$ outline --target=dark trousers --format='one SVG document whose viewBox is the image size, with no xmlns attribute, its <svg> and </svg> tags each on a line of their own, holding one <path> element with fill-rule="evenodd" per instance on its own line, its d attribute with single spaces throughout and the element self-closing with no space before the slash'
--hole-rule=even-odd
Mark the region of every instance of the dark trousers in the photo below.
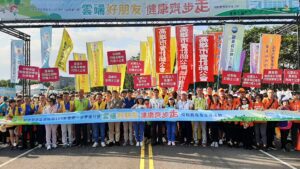
<svg viewBox="0 0 300 169">
<path fill-rule="evenodd" d="M 253 127 L 249 127 L 245 129 L 243 127 L 242 130 L 242 137 L 244 148 L 249 148 L 251 147 L 253 143 L 254 133 Z"/>
<path fill-rule="evenodd" d="M 22 144 L 23 148 L 27 148 L 27 144 L 28 136 L 29 136 L 30 143 L 30 147 L 33 148 L 34 146 L 34 139 L 35 141 L 33 127 L 32 125 L 23 125 L 22 128 Z"/>
<path fill-rule="evenodd" d="M 46 138 L 45 133 L 46 133 L 45 130 L 45 125 L 37 125 L 36 128 L 37 126 L 36 136 L 38 144 L 44 144 L 45 142 L 45 136 Z"/>
<path fill-rule="evenodd" d="M 162 122 L 155 122 L 153 121 L 151 125 L 151 135 L 152 143 L 162 143 Z M 157 140 L 158 138 L 158 142 Z"/>
<path fill-rule="evenodd" d="M 297 146 L 298 136 L 299 131 L 300 133 L 300 123 L 294 123 L 292 124 L 291 133 L 293 145 L 295 148 Z"/>
<path fill-rule="evenodd" d="M 242 141 L 241 137 L 242 133 L 241 135 L 242 131 L 242 127 L 238 124 L 233 124 L 232 127 L 232 132 L 231 130 L 232 134 L 232 138 L 234 143 L 238 143 Z"/>
<path fill-rule="evenodd" d="M 87 140 L 88 136 L 87 129 L 87 124 L 75 124 L 75 140 L 76 144 L 80 144 L 87 145 Z"/>
<path fill-rule="evenodd" d="M 273 143 L 275 134 L 275 128 L 277 124 L 277 122 L 268 121 L 267 124 L 267 146 L 269 147 L 273 147 Z"/>
<path fill-rule="evenodd" d="M 281 146 L 282 144 L 281 148 L 286 148 L 287 140 L 288 135 L 290 130 L 281 130 L 283 129 L 280 130 L 281 136 Z"/>
<path fill-rule="evenodd" d="M 189 121 L 182 121 L 184 122 L 179 122 L 179 123 L 181 130 L 180 129 L 181 135 L 181 142 L 184 143 L 184 138 L 186 138 L 186 143 L 189 143 L 187 144 L 191 143 L 192 139 L 192 123 Z"/>
<path fill-rule="evenodd" d="M 218 142 L 219 140 L 219 123 L 217 122 L 211 122 L 210 125 L 211 134 L 211 138 L 212 142 Z"/>
<path fill-rule="evenodd" d="M 234 125 L 233 127 L 234 124 L 232 123 L 224 123 L 224 129 L 227 143 L 229 141 L 233 141 L 233 136 L 234 138 L 233 134 L 235 133 L 232 132 L 233 130 Z"/>
</svg>

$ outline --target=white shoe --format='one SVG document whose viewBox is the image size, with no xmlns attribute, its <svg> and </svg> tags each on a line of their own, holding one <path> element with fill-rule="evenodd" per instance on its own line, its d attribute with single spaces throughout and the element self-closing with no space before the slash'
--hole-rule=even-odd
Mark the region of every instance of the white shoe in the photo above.
<svg viewBox="0 0 300 169">
<path fill-rule="evenodd" d="M 217 148 L 218 148 L 218 143 L 216 141 L 214 147 Z"/>
<path fill-rule="evenodd" d="M 171 146 L 171 141 L 168 141 L 168 144 L 166 145 Z"/>
<path fill-rule="evenodd" d="M 137 142 L 136 145 L 136 147 L 139 147 L 140 146 L 140 142 Z"/>
<path fill-rule="evenodd" d="M 101 142 L 101 147 L 106 147 L 106 146 L 105 142 Z"/>
<path fill-rule="evenodd" d="M 215 142 L 212 142 L 210 146 L 213 147 L 215 146 Z"/>
<path fill-rule="evenodd" d="M 129 143 L 132 147 L 134 145 L 133 141 L 130 141 Z"/>
<path fill-rule="evenodd" d="M 38 148 L 42 148 L 42 144 L 38 144 Z M 14 143 L 15 144 L 15 143 Z M 15 145 L 14 146 L 15 146 Z"/>
<path fill-rule="evenodd" d="M 175 146 L 175 141 L 173 141 L 171 142 L 172 146 Z"/>
<path fill-rule="evenodd" d="M 13 143 L 13 147 L 16 147 L 18 145 L 15 143 Z"/>
<path fill-rule="evenodd" d="M 58 145 L 54 144 L 52 146 L 54 149 L 58 147 L 56 146 Z"/>
<path fill-rule="evenodd" d="M 98 144 L 97 142 L 93 142 L 95 143 L 91 146 L 94 148 L 95 148 L 99 145 Z"/>
<path fill-rule="evenodd" d="M 140 146 L 142 147 L 143 146 L 143 142 L 140 142 Z"/>
<path fill-rule="evenodd" d="M 49 144 L 47 147 L 47 150 L 51 150 L 51 146 Z"/>
<path fill-rule="evenodd" d="M 127 142 L 125 142 L 124 141 L 123 146 L 126 146 L 127 144 Z"/>
<path fill-rule="evenodd" d="M 221 138 L 219 141 L 220 146 L 221 145 L 223 145 L 223 140 Z"/>
</svg>

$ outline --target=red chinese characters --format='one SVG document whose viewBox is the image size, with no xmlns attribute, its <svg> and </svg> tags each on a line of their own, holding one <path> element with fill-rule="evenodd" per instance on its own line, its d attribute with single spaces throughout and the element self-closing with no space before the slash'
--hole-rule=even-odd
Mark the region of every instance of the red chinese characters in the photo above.
<svg viewBox="0 0 300 169">
<path fill-rule="evenodd" d="M 196 61 L 195 65 L 196 71 L 195 69 L 196 77 L 196 82 L 213 82 L 214 80 L 214 36 L 212 35 L 200 35 L 195 37 L 195 61 Z"/>
<path fill-rule="evenodd" d="M 177 74 L 159 74 L 159 86 L 162 87 L 168 87 L 166 88 L 172 87 L 176 87 L 177 85 Z"/>
<path fill-rule="evenodd" d="M 149 88 L 153 87 L 151 85 L 151 75 L 143 75 L 141 76 L 134 76 L 134 89 Z"/>
<path fill-rule="evenodd" d="M 39 80 L 39 69 L 38 67 L 30 66 L 26 66 L 20 65 L 19 67 L 18 74 L 18 78 L 20 79 L 35 80 Z"/>
<path fill-rule="evenodd" d="M 52 82 L 59 81 L 59 72 L 58 68 L 41 68 L 39 72 L 40 72 L 40 82 Z"/>
<path fill-rule="evenodd" d="M 261 83 L 262 75 L 260 74 L 254 74 L 248 73 L 244 73 L 243 75 L 243 79 L 242 86 L 245 87 L 252 87 L 259 88 L 261 87 Z"/>
<path fill-rule="evenodd" d="M 144 72 L 144 61 L 131 61 L 131 60 L 127 62 L 127 73 L 130 74 L 143 74 Z"/>
<path fill-rule="evenodd" d="M 69 61 L 69 74 L 88 74 L 88 61 Z"/>
<path fill-rule="evenodd" d="M 191 25 L 183 25 L 181 26 L 176 26 L 176 31 L 177 49 L 177 53 L 178 73 L 178 90 L 181 91 L 186 91 L 192 79 L 193 65 L 193 26 Z"/>
<path fill-rule="evenodd" d="M 170 60 L 170 45 L 171 31 L 171 27 L 159 27 L 154 29 L 155 33 L 155 38 L 156 64 L 156 72 L 159 73 L 169 73 L 171 72 L 170 67 L 171 69 Z"/>
<path fill-rule="evenodd" d="M 121 86 L 121 73 L 109 72 L 105 72 L 104 75 L 104 85 L 109 86 Z"/>
<path fill-rule="evenodd" d="M 278 69 L 266 69 L 264 70 L 263 79 L 263 83 L 272 84 L 281 84 L 282 82 L 282 70 Z"/>
<path fill-rule="evenodd" d="M 108 51 L 107 53 L 108 61 L 108 65 L 126 64 L 126 54 L 125 50 L 122 50 L 118 51 Z"/>
<path fill-rule="evenodd" d="M 300 84 L 300 70 L 296 70 L 286 69 L 284 71 L 284 78 L 283 83 L 286 84 Z"/>
<path fill-rule="evenodd" d="M 239 72 L 227 71 L 223 71 L 222 74 L 222 84 L 240 85 L 241 81 L 241 74 L 243 73 Z"/>
</svg>

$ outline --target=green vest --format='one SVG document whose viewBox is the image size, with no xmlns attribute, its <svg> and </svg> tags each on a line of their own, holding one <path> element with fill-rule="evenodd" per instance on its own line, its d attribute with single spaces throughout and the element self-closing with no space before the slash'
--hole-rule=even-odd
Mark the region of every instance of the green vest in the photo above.
<svg viewBox="0 0 300 169">
<path fill-rule="evenodd" d="M 194 100 L 194 106 L 195 110 L 205 110 L 206 104 L 206 100 L 203 98 L 204 99 L 196 98 Z"/>
<path fill-rule="evenodd" d="M 85 99 L 85 98 L 81 100 L 77 99 L 74 101 L 75 110 L 76 112 L 79 111 L 84 111 L 88 109 L 88 105 L 89 103 L 88 99 Z"/>
</svg>

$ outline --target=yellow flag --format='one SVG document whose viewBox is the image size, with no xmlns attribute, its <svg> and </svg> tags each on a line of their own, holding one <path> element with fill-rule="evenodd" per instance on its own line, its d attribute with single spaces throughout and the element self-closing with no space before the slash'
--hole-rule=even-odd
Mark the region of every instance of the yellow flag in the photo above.
<svg viewBox="0 0 300 169">
<path fill-rule="evenodd" d="M 83 89 L 85 93 L 91 92 L 90 91 L 90 85 L 89 76 L 88 74 L 86 75 L 78 75 L 74 76 L 76 77 L 76 90 L 79 91 L 81 89 Z M 73 53 L 74 60 L 87 60 L 86 54 Z"/>
<path fill-rule="evenodd" d="M 104 83 L 103 80 L 103 42 L 101 41 L 97 42 L 93 42 L 87 43 L 87 52 L 88 58 L 89 72 L 91 84 L 91 87 L 94 87 L 103 86 Z"/>
<path fill-rule="evenodd" d="M 172 37 L 171 40 L 171 52 L 169 53 L 171 53 L 170 57 L 171 63 L 171 73 L 175 72 L 174 71 L 174 66 L 176 58 L 176 48 L 177 50 L 176 43 L 176 37 Z"/>
<path fill-rule="evenodd" d="M 66 68 L 66 64 L 68 60 L 70 54 L 73 49 L 73 44 L 72 40 L 69 35 L 66 29 L 64 29 L 63 32 L 62 40 L 60 46 L 60 50 L 59 50 L 55 65 L 55 67 L 57 67 L 61 70 L 65 72 L 67 71 Z"/>
</svg>

